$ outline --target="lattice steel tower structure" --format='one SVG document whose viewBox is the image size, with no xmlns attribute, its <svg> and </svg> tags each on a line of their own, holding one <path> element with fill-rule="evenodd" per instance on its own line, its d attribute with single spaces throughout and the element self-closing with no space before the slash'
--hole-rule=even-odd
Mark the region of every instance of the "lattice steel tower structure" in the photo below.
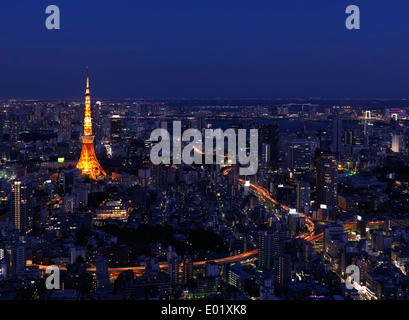
<svg viewBox="0 0 409 320">
<path fill-rule="evenodd" d="M 94 137 L 92 134 L 91 106 L 90 100 L 89 79 L 88 68 L 87 70 L 87 80 L 85 98 L 85 107 L 84 128 L 84 132 L 82 138 L 82 149 L 79 161 L 78 160 L 77 168 L 81 170 L 83 175 L 87 175 L 93 179 L 98 179 L 106 175 L 106 173 L 101 166 L 98 161 L 95 153 L 93 141 Z"/>
</svg>

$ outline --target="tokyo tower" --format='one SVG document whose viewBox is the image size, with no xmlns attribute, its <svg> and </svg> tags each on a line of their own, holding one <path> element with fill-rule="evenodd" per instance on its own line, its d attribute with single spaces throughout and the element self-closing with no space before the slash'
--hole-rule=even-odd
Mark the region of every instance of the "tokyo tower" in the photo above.
<svg viewBox="0 0 409 320">
<path fill-rule="evenodd" d="M 84 132 L 82 138 L 82 149 L 79 161 L 78 160 L 77 168 L 81 170 L 83 175 L 87 175 L 93 179 L 97 179 L 107 175 L 99 163 L 96 157 L 93 141 L 94 137 L 92 134 L 91 107 L 90 98 L 89 82 L 89 78 L 88 69 L 87 70 L 87 80 L 85 98 L 85 107 L 84 128 Z"/>
</svg>

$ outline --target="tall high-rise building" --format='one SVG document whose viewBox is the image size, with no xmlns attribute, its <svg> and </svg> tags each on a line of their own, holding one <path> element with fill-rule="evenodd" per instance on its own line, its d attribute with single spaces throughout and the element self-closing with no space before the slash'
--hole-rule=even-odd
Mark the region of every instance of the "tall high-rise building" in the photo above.
<svg viewBox="0 0 409 320">
<path fill-rule="evenodd" d="M 274 239 L 275 235 L 271 229 L 270 230 L 264 231 L 259 231 L 258 234 L 258 266 L 270 269 L 272 269 L 274 265 L 273 257 L 274 253 Z"/>
<path fill-rule="evenodd" d="M 23 180 L 17 180 L 12 183 L 11 206 L 12 218 L 15 226 L 18 231 L 22 234 L 28 234 L 32 231 L 33 223 L 33 197 L 32 186 L 31 182 Z"/>
<path fill-rule="evenodd" d="M 180 261 L 179 257 L 177 256 L 173 256 L 172 258 L 171 256 L 168 262 L 168 272 L 170 276 L 172 286 L 173 285 L 178 285 L 180 281 L 179 271 Z"/>
<path fill-rule="evenodd" d="M 310 207 L 311 193 L 311 187 L 309 182 L 307 181 L 298 181 L 297 188 L 297 212 L 301 212 L 308 215 Z"/>
<path fill-rule="evenodd" d="M 279 282 L 282 286 L 287 284 L 291 282 L 291 275 L 292 271 L 291 256 L 288 254 L 283 254 L 285 255 L 280 256 L 278 260 L 278 280 Z"/>
<path fill-rule="evenodd" d="M 59 124 L 60 122 L 59 129 L 62 137 L 62 141 L 66 142 L 70 141 L 71 137 L 71 123 L 70 114 L 69 110 L 65 109 L 63 109 L 59 114 Z"/>
<path fill-rule="evenodd" d="M 117 115 L 113 115 L 110 120 L 110 137 L 111 143 L 115 144 L 116 143 L 120 143 L 122 140 L 122 132 L 123 120 L 121 116 Z"/>
<path fill-rule="evenodd" d="M 336 208 L 338 203 L 337 199 L 338 195 L 338 165 L 337 161 L 334 156 L 330 155 L 322 155 L 317 159 L 316 168 L 316 204 L 319 208 L 321 205 L 325 205 L 329 208 Z"/>
<path fill-rule="evenodd" d="M 193 262 L 190 256 L 191 255 L 186 254 L 183 256 L 182 263 L 182 277 L 181 282 L 183 287 L 185 287 L 186 286 L 188 281 L 193 278 Z"/>
<path fill-rule="evenodd" d="M 93 143 L 94 137 L 92 134 L 91 106 L 90 98 L 89 79 L 88 70 L 87 73 L 87 81 L 85 97 L 85 107 L 84 128 L 84 132 L 82 138 L 82 149 L 80 158 L 76 167 L 81 170 L 83 175 L 89 175 L 89 178 L 96 179 L 102 176 L 106 176 L 105 172 L 99 163 L 96 156 Z"/>
<path fill-rule="evenodd" d="M 260 230 L 258 233 L 258 266 L 270 269 L 275 269 L 278 265 L 278 259 L 283 253 L 285 240 L 289 238 L 289 233 L 288 228 L 284 228 L 284 226 L 280 223 L 273 223 L 272 227 L 265 231 Z"/>
<path fill-rule="evenodd" d="M 344 147 L 342 141 L 342 120 L 340 116 L 336 115 L 333 120 L 332 135 L 332 141 L 331 148 L 334 153 L 338 153 L 342 155 L 344 152 Z"/>
<path fill-rule="evenodd" d="M 403 139 L 403 135 L 399 134 L 393 134 L 392 137 L 392 141 L 391 150 L 394 152 L 400 152 L 402 148 Z"/>
<path fill-rule="evenodd" d="M 279 125 L 277 124 L 265 124 L 262 128 L 262 140 L 261 142 L 269 145 L 269 157 L 268 157 L 271 162 L 277 161 L 279 156 Z"/>
<path fill-rule="evenodd" d="M 11 251 L 11 274 L 14 278 L 15 277 L 23 276 L 24 272 L 25 272 L 26 262 L 25 248 L 23 244 L 19 243 L 21 244 L 16 244 L 12 246 Z"/>
<path fill-rule="evenodd" d="M 311 142 L 306 139 L 298 139 L 290 138 L 287 142 L 287 167 L 292 170 L 299 171 L 307 171 L 311 169 Z"/>
<path fill-rule="evenodd" d="M 266 166 L 270 164 L 270 144 L 266 143 L 262 143 L 261 148 L 261 155 L 262 163 Z"/>
</svg>

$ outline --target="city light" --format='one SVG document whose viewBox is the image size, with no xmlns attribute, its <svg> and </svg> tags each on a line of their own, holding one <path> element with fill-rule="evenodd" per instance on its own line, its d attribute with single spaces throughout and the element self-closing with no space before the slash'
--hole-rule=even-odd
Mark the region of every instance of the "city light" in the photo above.
<svg viewBox="0 0 409 320">
<path fill-rule="evenodd" d="M 104 301 L 129 301 L 133 312 L 144 311 L 149 318 L 222 317 L 229 315 L 274 318 L 282 313 L 296 318 L 312 314 L 334 316 L 346 311 L 348 317 L 368 317 L 378 301 L 409 300 L 409 103 L 406 74 L 407 58 L 407 2 L 380 4 L 334 4 L 330 1 L 183 1 L 103 1 L 74 3 L 46 4 L 36 1 L 4 1 L 1 18 L 0 137 L 0 300 L 8 302 L 3 312 L 10 309 L 12 317 L 27 309 L 31 316 L 59 316 L 59 312 L 74 311 L 80 301 L 90 301 L 93 314 L 106 308 L 127 316 L 123 303 L 118 308 Z M 75 304 L 51 313 L 46 304 L 61 300 Z M 330 302 L 332 313 L 323 313 L 322 302 Z M 38 313 L 29 300 L 41 302 Z M 350 303 L 371 299 L 370 305 Z"/>
</svg>

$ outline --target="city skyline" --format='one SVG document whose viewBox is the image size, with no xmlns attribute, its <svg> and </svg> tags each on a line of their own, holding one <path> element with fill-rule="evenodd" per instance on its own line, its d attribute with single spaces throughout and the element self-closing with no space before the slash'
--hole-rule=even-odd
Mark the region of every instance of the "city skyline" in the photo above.
<svg viewBox="0 0 409 320">
<path fill-rule="evenodd" d="M 0 227 L 0 300 L 13 301 L 129 301 L 143 304 L 153 301 L 151 314 L 195 316 L 229 314 L 254 316 L 255 308 L 275 314 L 277 304 L 291 311 L 298 301 L 364 301 L 409 300 L 409 62 L 409 20 L 406 16 L 409 3 L 393 0 L 386 4 L 381 0 L 331 1 L 164 0 L 84 1 L 58 2 L 18 0 L 0 4 Z"/>
</svg>

